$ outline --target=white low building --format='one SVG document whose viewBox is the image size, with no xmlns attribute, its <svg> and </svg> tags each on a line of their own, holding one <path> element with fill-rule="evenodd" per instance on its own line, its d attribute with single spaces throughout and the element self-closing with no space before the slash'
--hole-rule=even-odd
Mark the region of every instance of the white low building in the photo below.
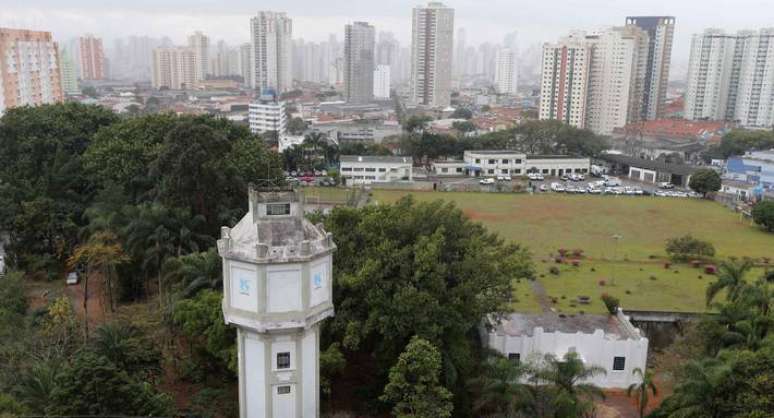
<svg viewBox="0 0 774 418">
<path fill-rule="evenodd" d="M 358 185 L 378 183 L 401 182 L 413 182 L 412 157 L 396 156 L 340 156 L 340 176 L 344 180 L 346 185 Z"/>
<path fill-rule="evenodd" d="M 506 176 L 517 177 L 525 176 L 530 172 L 540 173 L 546 176 L 553 176 L 560 177 L 566 174 L 586 174 L 590 172 L 591 160 L 586 157 L 581 157 L 554 155 L 529 155 L 517 151 L 501 150 L 470 150 L 464 152 L 463 160 L 450 160 L 434 162 L 432 169 L 435 176 L 461 176 L 484 177 Z"/>
<path fill-rule="evenodd" d="M 258 100 L 249 104 L 249 127 L 252 133 L 261 134 L 267 132 L 276 132 L 278 138 L 286 135 L 288 121 L 286 111 L 285 102 L 278 99 L 278 96 L 271 90 L 267 90 L 261 94 Z"/>
<path fill-rule="evenodd" d="M 641 335 L 640 330 L 634 327 L 626 316 L 619 310 L 618 315 L 583 315 L 577 314 L 569 316 L 552 313 L 536 314 L 512 313 L 490 330 L 484 332 L 484 344 L 514 361 L 538 363 L 549 353 L 560 359 L 570 352 L 575 352 L 586 365 L 600 366 L 606 370 L 606 374 L 598 375 L 588 381 L 602 388 L 627 388 L 630 384 L 639 383 L 640 379 L 632 373 L 635 368 L 646 369 L 648 346 L 648 339 Z"/>
</svg>

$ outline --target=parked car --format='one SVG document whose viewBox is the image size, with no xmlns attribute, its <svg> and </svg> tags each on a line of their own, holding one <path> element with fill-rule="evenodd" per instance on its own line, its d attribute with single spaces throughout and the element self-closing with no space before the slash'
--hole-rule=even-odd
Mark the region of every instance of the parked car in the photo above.
<svg viewBox="0 0 774 418">
<path fill-rule="evenodd" d="M 66 280 L 66 284 L 69 285 L 77 285 L 79 282 L 79 274 L 76 272 L 69 272 L 67 275 Z"/>
<path fill-rule="evenodd" d="M 539 188 L 540 191 L 542 192 L 546 192 L 548 191 L 548 187 L 544 184 L 541 184 Z"/>
<path fill-rule="evenodd" d="M 479 184 L 484 185 L 491 185 L 495 183 L 495 179 L 491 178 L 486 178 L 479 181 Z"/>
<path fill-rule="evenodd" d="M 620 179 L 613 177 L 608 177 L 605 181 L 605 186 L 610 187 L 614 187 L 621 186 L 621 182 Z"/>
<path fill-rule="evenodd" d="M 551 190 L 553 190 L 555 192 L 565 192 L 566 189 L 565 188 L 562 184 L 555 182 L 551 184 Z"/>
<path fill-rule="evenodd" d="M 669 182 L 660 182 L 659 184 L 658 182 L 658 187 L 662 189 L 674 189 L 675 186 Z"/>
</svg>

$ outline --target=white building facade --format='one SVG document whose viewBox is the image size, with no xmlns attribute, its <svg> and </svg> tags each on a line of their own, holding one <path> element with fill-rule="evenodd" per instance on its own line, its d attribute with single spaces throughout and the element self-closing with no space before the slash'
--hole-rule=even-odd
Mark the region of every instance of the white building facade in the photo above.
<svg viewBox="0 0 774 418">
<path fill-rule="evenodd" d="M 153 50 L 153 59 L 152 86 L 157 89 L 167 88 L 176 90 L 183 89 L 193 89 L 197 84 L 196 73 L 197 75 L 196 57 L 195 52 L 192 48 L 182 47 L 170 47 L 168 48 L 157 48 Z"/>
<path fill-rule="evenodd" d="M 364 185 L 376 183 L 405 182 L 409 182 L 413 181 L 413 162 L 412 157 L 394 156 L 350 156 L 342 155 L 340 158 L 340 175 L 347 185 Z"/>
<path fill-rule="evenodd" d="M 373 80 L 374 84 L 373 91 L 373 95 L 375 99 L 380 99 L 382 100 L 390 98 L 391 68 L 389 65 L 378 65 L 374 71 Z"/>
<path fill-rule="evenodd" d="M 501 150 L 470 150 L 464 152 L 463 160 L 438 161 L 433 164 L 432 171 L 435 176 L 459 176 L 492 177 L 504 176 L 517 177 L 526 176 L 530 173 L 538 173 L 548 176 L 556 176 L 560 177 L 566 174 L 585 174 L 589 172 L 591 164 L 590 159 L 585 157 L 538 155 L 528 155 L 517 151 Z"/>
<path fill-rule="evenodd" d="M 418 106 L 438 108 L 445 108 L 450 105 L 454 39 L 454 9 L 450 8 L 439 2 L 431 2 L 426 5 L 413 8 L 412 23 L 411 77 L 410 86 L 410 102 Z"/>
<path fill-rule="evenodd" d="M 259 91 L 270 88 L 281 94 L 292 89 L 292 20 L 284 13 L 262 11 L 251 19 L 251 39 L 252 53 L 250 57 L 253 61 L 251 79 L 253 88 Z"/>
<path fill-rule="evenodd" d="M 511 314 L 489 332 L 483 331 L 484 345 L 499 352 L 513 361 L 531 364 L 539 364 L 546 355 L 552 355 L 559 359 L 572 352 L 577 353 L 584 364 L 602 367 L 607 373 L 594 376 L 585 383 L 592 383 L 603 388 L 627 388 L 630 384 L 640 383 L 640 378 L 632 373 L 636 367 L 646 371 L 648 347 L 648 339 L 641 335 L 640 330 L 634 327 L 626 316 L 620 310 L 615 316 L 585 315 L 564 316 L 553 313 L 535 314 Z"/>
<path fill-rule="evenodd" d="M 224 291 L 223 312 L 226 323 L 237 327 L 240 418 L 307 418 L 320 416 L 319 369 L 319 354 L 320 322 L 334 314 L 332 299 L 332 254 L 336 248 L 331 235 L 319 225 L 312 225 L 304 216 L 302 194 L 294 191 L 258 192 L 251 189 L 249 211 L 234 228 L 222 227 L 217 249 L 223 260 Z"/>
<path fill-rule="evenodd" d="M 287 135 L 287 125 L 288 121 L 285 102 L 278 99 L 277 95 L 273 92 L 268 90 L 255 101 L 249 104 L 249 127 L 252 133 L 259 134 L 270 132 L 276 132 L 278 139 Z"/>
<path fill-rule="evenodd" d="M 372 101 L 374 90 L 374 71 L 375 27 L 365 22 L 355 22 L 345 26 L 344 67 L 344 79 L 345 97 L 348 103 L 367 103 Z"/>
<path fill-rule="evenodd" d="M 518 58 L 516 50 L 509 48 L 502 48 L 497 51 L 496 57 L 495 78 L 495 85 L 497 92 L 501 94 L 516 95 L 518 87 Z"/>
<path fill-rule="evenodd" d="M 708 29 L 702 34 L 693 36 L 688 79 L 688 89 L 686 93 L 685 118 L 693 120 L 706 119 L 737 121 L 742 127 L 755 128 L 770 128 L 774 123 L 774 29 L 770 28 L 757 31 L 741 31 L 734 35 L 729 35 L 718 29 Z"/>
</svg>

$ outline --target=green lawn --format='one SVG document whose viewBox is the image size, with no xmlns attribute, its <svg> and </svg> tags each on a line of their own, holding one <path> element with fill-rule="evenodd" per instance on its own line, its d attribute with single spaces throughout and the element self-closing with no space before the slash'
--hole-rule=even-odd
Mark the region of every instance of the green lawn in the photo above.
<svg viewBox="0 0 774 418">
<path fill-rule="evenodd" d="M 350 189 L 333 187 L 305 187 L 300 189 L 306 197 L 308 202 L 313 203 L 321 202 L 326 203 L 345 203 L 348 201 L 349 197 L 354 191 Z"/>
<path fill-rule="evenodd" d="M 604 307 L 598 297 L 605 292 L 620 298 L 624 308 L 655 310 L 700 311 L 705 309 L 704 290 L 713 277 L 684 264 L 665 271 L 662 263 L 650 259 L 650 255 L 664 257 L 664 245 L 667 239 L 689 233 L 713 243 L 720 259 L 730 256 L 774 257 L 774 235 L 763 232 L 721 205 L 704 200 L 615 196 L 531 195 L 472 193 L 412 192 L 418 200 L 427 201 L 442 199 L 454 202 L 470 217 L 481 222 L 502 236 L 528 246 L 533 252 L 540 282 L 548 295 L 558 298 L 553 306 L 563 311 L 604 312 Z M 559 277 L 547 273 L 554 264 L 552 255 L 560 248 L 582 249 L 586 258 L 578 268 L 563 265 Z M 515 291 L 514 309 L 522 311 L 536 311 L 540 309 L 534 298 L 526 298 L 528 284 L 520 284 Z M 373 191 L 373 200 L 380 202 L 394 202 L 408 191 Z M 570 306 L 579 295 L 591 296 L 592 304 Z M 761 271 L 754 271 L 749 278 L 757 277 Z M 613 235 L 621 236 L 617 246 Z M 599 286 L 599 280 L 606 280 L 606 286 Z"/>
</svg>

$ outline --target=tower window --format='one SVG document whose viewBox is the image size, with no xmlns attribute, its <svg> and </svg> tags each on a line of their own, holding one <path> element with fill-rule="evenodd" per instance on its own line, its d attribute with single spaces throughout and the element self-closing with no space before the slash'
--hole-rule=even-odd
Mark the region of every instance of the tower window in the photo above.
<svg viewBox="0 0 774 418">
<path fill-rule="evenodd" d="M 279 204 L 267 204 L 266 209 L 267 215 L 271 216 L 286 215 L 290 214 L 290 203 L 281 203 Z"/>
<path fill-rule="evenodd" d="M 277 394 L 281 395 L 286 394 L 290 394 L 291 392 L 291 388 L 289 385 L 286 385 L 282 386 L 278 386 L 277 389 Z"/>
<path fill-rule="evenodd" d="M 517 364 L 521 363 L 520 362 L 520 353 L 509 353 L 508 355 L 508 359 L 513 362 Z"/>
<path fill-rule="evenodd" d="M 613 370 L 616 371 L 621 371 L 625 369 L 625 357 L 614 357 L 613 366 Z"/>
<path fill-rule="evenodd" d="M 288 352 L 280 352 L 282 353 L 277 353 L 277 369 L 286 369 L 290 368 L 290 353 Z"/>
</svg>

